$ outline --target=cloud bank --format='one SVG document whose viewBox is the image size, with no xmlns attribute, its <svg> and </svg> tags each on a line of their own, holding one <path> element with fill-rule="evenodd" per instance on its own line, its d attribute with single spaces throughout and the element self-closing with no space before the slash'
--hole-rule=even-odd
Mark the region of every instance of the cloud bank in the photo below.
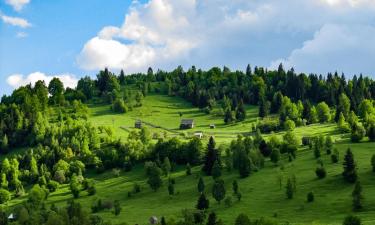
<svg viewBox="0 0 375 225">
<path fill-rule="evenodd" d="M 37 81 L 41 80 L 45 81 L 46 85 L 48 85 L 51 80 L 55 77 L 60 79 L 63 83 L 65 88 L 67 87 L 74 88 L 77 86 L 78 81 L 75 77 L 74 75 L 70 74 L 48 75 L 44 74 L 46 73 L 39 72 L 35 72 L 25 76 L 21 74 L 14 74 L 9 76 L 6 81 L 11 87 L 16 88 L 30 84 L 34 85 Z"/>
</svg>

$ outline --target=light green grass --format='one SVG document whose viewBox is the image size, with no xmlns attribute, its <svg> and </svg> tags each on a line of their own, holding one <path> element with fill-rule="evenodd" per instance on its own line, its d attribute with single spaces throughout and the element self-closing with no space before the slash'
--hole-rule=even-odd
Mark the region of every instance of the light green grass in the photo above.
<svg viewBox="0 0 375 225">
<path fill-rule="evenodd" d="M 171 97 L 164 95 L 149 95 L 144 99 L 142 107 L 135 108 L 131 111 L 124 114 L 117 114 L 112 112 L 109 105 L 91 105 L 89 121 L 96 125 L 111 126 L 115 129 L 116 136 L 121 137 L 127 137 L 128 132 L 119 127 L 124 126 L 131 130 L 134 129 L 134 122 L 139 119 L 152 124 L 158 126 L 172 130 L 172 132 L 166 131 L 168 135 L 175 136 L 175 132 L 182 133 L 186 133 L 188 136 L 197 131 L 202 131 L 206 137 L 213 135 L 217 137 L 220 140 L 225 140 L 228 138 L 235 138 L 238 133 L 250 132 L 253 123 L 256 122 L 258 110 L 256 106 L 246 106 L 247 115 L 248 119 L 239 123 L 225 124 L 223 120 L 223 116 L 219 116 L 205 113 L 200 110 L 181 98 L 177 97 Z M 195 125 L 194 129 L 182 130 L 178 129 L 182 118 L 189 119 L 194 119 Z M 166 130 L 160 128 L 156 129 L 146 125 L 150 129 L 152 133 L 164 133 Z M 210 129 L 210 124 L 215 124 L 217 129 Z M 183 115 L 180 117 L 180 111 Z"/>
<path fill-rule="evenodd" d="M 240 179 L 235 171 L 229 173 L 225 171 L 223 176 L 227 187 L 227 195 L 231 195 L 231 183 L 234 179 L 238 179 L 243 198 L 239 203 L 233 198 L 234 205 L 228 208 L 223 203 L 220 205 L 213 200 L 211 192 L 212 177 L 205 177 L 207 195 L 210 199 L 210 210 L 214 210 L 226 224 L 232 224 L 237 215 L 242 212 L 247 214 L 252 218 L 277 216 L 280 221 L 288 221 L 294 224 L 308 225 L 313 224 L 341 224 L 344 217 L 351 213 L 351 193 L 354 186 L 344 182 L 342 176 L 342 158 L 347 147 L 352 147 L 359 169 L 358 171 L 363 187 L 365 199 L 363 212 L 358 213 L 366 225 L 374 224 L 375 202 L 375 173 L 371 172 L 370 159 L 375 149 L 372 143 L 353 144 L 345 142 L 334 145 L 340 150 L 340 162 L 336 164 L 331 164 L 329 156 L 323 154 L 322 158 L 328 173 L 327 177 L 321 181 L 316 178 L 315 169 L 318 164 L 310 150 L 305 150 L 299 153 L 296 160 L 290 163 L 284 160 L 282 173 L 284 177 L 283 186 L 280 190 L 277 180 L 280 168 L 267 161 L 265 168 L 245 179 Z M 97 182 L 97 196 L 87 196 L 86 192 L 78 200 L 88 209 L 96 198 L 120 200 L 123 208 L 122 213 L 116 217 L 110 211 L 98 213 L 103 217 L 114 222 L 126 221 L 130 224 L 146 224 L 149 217 L 155 215 L 159 217 L 164 215 L 168 218 L 180 218 L 182 209 L 189 208 L 194 208 L 198 197 L 196 185 L 200 168 L 194 168 L 193 176 L 186 176 L 183 167 L 179 169 L 171 175 L 176 179 L 176 195 L 169 198 L 166 185 L 156 192 L 152 191 L 146 183 L 143 168 L 140 164 L 132 172 L 122 173 L 120 177 L 114 177 L 110 172 L 94 177 Z M 297 181 L 297 193 L 295 198 L 291 200 L 286 200 L 284 187 L 286 178 L 291 174 L 295 174 Z M 55 193 L 51 194 L 48 200 L 49 203 L 63 204 L 72 197 L 66 184 Z M 129 199 L 127 193 L 132 190 L 134 181 L 142 185 L 141 193 L 134 195 Z M 315 203 L 306 203 L 306 196 L 309 191 L 315 191 Z"/>
</svg>

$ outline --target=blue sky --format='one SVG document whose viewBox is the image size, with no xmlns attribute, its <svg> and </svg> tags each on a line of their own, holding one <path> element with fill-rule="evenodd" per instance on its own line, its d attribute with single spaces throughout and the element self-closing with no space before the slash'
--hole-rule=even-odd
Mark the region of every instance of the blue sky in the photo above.
<svg viewBox="0 0 375 225">
<path fill-rule="evenodd" d="M 332 71 L 344 72 L 348 76 L 361 73 L 374 77 L 375 67 L 375 0 L 237 0 L 233 1 L 221 0 L 151 0 L 147 1 L 105 0 L 0 0 L 0 80 L 0 95 L 9 93 L 16 87 L 41 79 L 48 81 L 54 76 L 61 78 L 67 86 L 73 86 L 79 78 L 85 75 L 95 76 L 98 70 L 107 67 L 115 71 L 123 69 L 127 72 L 143 72 L 149 66 L 168 70 L 180 65 L 186 68 L 195 65 L 206 69 L 210 67 L 226 65 L 233 69 L 244 69 L 247 63 L 274 68 L 281 62 L 287 67 L 293 67 L 300 72 L 326 73 Z"/>
</svg>

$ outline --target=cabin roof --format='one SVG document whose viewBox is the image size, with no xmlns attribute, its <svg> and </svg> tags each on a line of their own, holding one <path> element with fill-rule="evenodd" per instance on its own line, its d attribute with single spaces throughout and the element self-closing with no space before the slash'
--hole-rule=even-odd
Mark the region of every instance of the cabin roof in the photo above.
<svg viewBox="0 0 375 225">
<path fill-rule="evenodd" d="M 194 122 L 194 120 L 192 119 L 182 119 L 181 122 L 181 124 L 188 125 L 195 123 Z"/>
</svg>

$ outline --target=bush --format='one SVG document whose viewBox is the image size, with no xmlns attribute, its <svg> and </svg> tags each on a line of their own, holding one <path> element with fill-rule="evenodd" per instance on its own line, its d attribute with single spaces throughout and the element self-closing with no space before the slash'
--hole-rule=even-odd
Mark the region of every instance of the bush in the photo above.
<svg viewBox="0 0 375 225">
<path fill-rule="evenodd" d="M 316 172 L 317 177 L 320 179 L 322 179 L 326 177 L 326 171 L 324 167 L 322 166 L 320 167 L 318 167 L 315 172 Z"/>
<path fill-rule="evenodd" d="M 262 132 L 260 133 L 271 133 L 273 131 L 279 131 L 280 129 L 280 125 L 279 120 L 272 119 L 265 119 L 263 120 L 257 124 L 257 128 Z"/>
<path fill-rule="evenodd" d="M 355 124 L 354 125 L 352 129 L 351 138 L 352 142 L 358 143 L 359 142 L 363 139 L 366 134 L 366 130 L 365 129 L 362 125 L 363 124 L 357 123 Z"/>
<path fill-rule="evenodd" d="M 112 108 L 113 111 L 119 113 L 125 113 L 129 110 L 128 109 L 125 103 L 122 99 L 116 99 L 113 103 L 111 108 Z"/>
<path fill-rule="evenodd" d="M 4 189 L 0 189 L 0 204 L 3 204 L 7 202 L 11 199 L 11 195 L 10 192 Z"/>
<path fill-rule="evenodd" d="M 133 193 L 137 193 L 141 192 L 141 187 L 138 183 L 134 183 L 133 188 Z"/>
<path fill-rule="evenodd" d="M 55 181 L 51 180 L 50 180 L 47 185 L 47 189 L 48 188 L 50 192 L 55 192 L 57 189 L 59 185 L 59 183 Z"/>
<path fill-rule="evenodd" d="M 361 219 L 356 216 L 350 216 L 352 215 L 348 216 L 344 219 L 343 225 L 360 225 L 362 224 Z"/>
<path fill-rule="evenodd" d="M 334 153 L 331 155 L 331 159 L 332 163 L 338 163 L 339 159 L 339 153 L 337 149 L 334 149 Z"/>
<path fill-rule="evenodd" d="M 314 194 L 312 191 L 308 193 L 307 196 L 307 202 L 313 202 L 314 200 Z"/>
<path fill-rule="evenodd" d="M 290 120 L 286 120 L 284 123 L 284 129 L 288 131 L 293 131 L 295 129 L 295 125 L 294 121 Z"/>
<path fill-rule="evenodd" d="M 225 198 L 224 202 L 225 206 L 229 208 L 230 207 L 232 206 L 232 198 L 229 196 Z"/>
<path fill-rule="evenodd" d="M 303 137 L 302 138 L 302 145 L 305 146 L 309 146 L 312 142 L 311 137 L 305 137 L 307 136 Z"/>
</svg>

